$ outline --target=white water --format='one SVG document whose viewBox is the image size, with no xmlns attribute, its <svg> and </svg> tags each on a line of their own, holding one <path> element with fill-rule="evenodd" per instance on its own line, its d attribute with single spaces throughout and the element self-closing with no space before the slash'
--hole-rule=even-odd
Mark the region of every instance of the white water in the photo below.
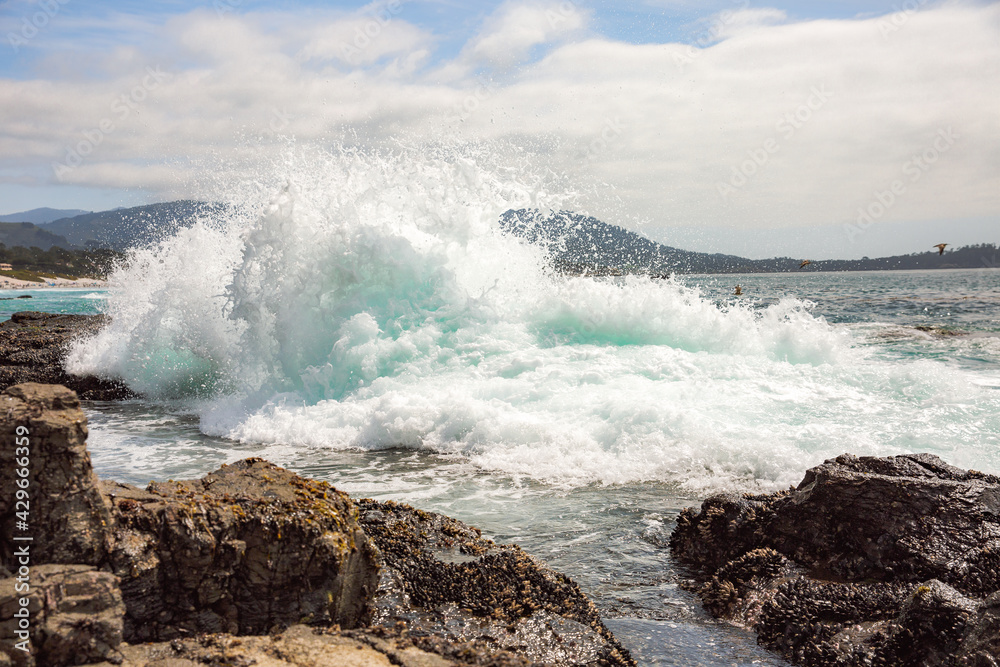
<svg viewBox="0 0 1000 667">
<path fill-rule="evenodd" d="M 540 250 L 498 233 L 494 222 L 509 207 L 572 207 L 572 196 L 553 196 L 554 179 L 525 170 L 514 172 L 484 165 L 482 155 L 402 151 L 394 155 L 292 153 L 260 188 L 239 187 L 241 205 L 230 216 L 205 220 L 158 246 L 136 252 L 129 266 L 116 273 L 106 307 L 114 322 L 96 338 L 76 344 L 69 357 L 69 370 L 125 379 L 134 388 L 154 398 L 183 400 L 199 413 L 202 432 L 268 445 L 258 454 L 279 462 L 304 451 L 319 460 L 338 449 L 412 448 L 459 455 L 481 468 L 562 485 L 656 481 L 675 483 L 698 493 L 719 488 L 772 488 L 798 482 L 805 467 L 838 453 L 883 454 L 917 450 L 937 452 L 956 465 L 996 469 L 1000 400 L 975 374 L 928 359 L 890 360 L 861 345 L 862 335 L 812 315 L 807 303 L 789 297 L 765 309 L 719 302 L 673 280 L 564 278 L 550 273 Z"/>
</svg>

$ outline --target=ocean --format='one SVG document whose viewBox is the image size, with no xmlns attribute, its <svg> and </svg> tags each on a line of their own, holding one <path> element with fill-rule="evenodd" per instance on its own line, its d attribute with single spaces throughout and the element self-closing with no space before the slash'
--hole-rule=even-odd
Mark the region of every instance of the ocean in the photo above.
<svg viewBox="0 0 1000 667">
<path fill-rule="evenodd" d="M 112 326 L 70 350 L 69 369 L 125 379 L 150 400 L 87 404 L 92 459 L 99 476 L 142 485 L 152 479 L 193 478 L 246 456 L 259 456 L 362 497 L 403 501 L 466 521 L 497 541 L 514 542 L 576 580 L 601 609 L 608 625 L 643 665 L 785 665 L 755 645 L 752 634 L 708 619 L 693 596 L 681 589 L 666 547 L 677 512 L 718 491 L 772 491 L 798 483 L 807 468 L 846 451 L 865 456 L 929 451 L 960 467 L 1000 473 L 1000 272 L 993 269 L 915 272 L 684 276 L 671 279 L 566 277 L 551 272 L 541 250 L 497 232 L 495 222 L 502 211 L 527 205 L 569 207 L 573 197 L 553 197 L 549 184 L 461 159 L 376 159 L 348 153 L 329 156 L 321 168 L 294 166 L 277 189 L 265 183 L 224 218 L 206 219 L 155 247 L 137 252 L 106 292 L 47 290 L 30 308 L 110 313 Z"/>
</svg>

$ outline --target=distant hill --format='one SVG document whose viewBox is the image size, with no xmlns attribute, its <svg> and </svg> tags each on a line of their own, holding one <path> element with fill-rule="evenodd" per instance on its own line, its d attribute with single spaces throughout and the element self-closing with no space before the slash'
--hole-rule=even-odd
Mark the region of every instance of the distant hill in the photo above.
<svg viewBox="0 0 1000 667">
<path fill-rule="evenodd" d="M 90 213 L 90 211 L 71 209 L 56 209 L 44 207 L 34 209 L 27 211 L 5 215 L 0 215 L 0 222 L 27 222 L 39 225 L 43 225 L 58 219 Z"/>
<path fill-rule="evenodd" d="M 961 247 L 939 254 L 937 250 L 927 252 L 871 259 L 865 258 L 858 260 L 825 260 L 813 262 L 807 269 L 825 271 L 894 270 L 913 270 L 963 268 L 1000 268 L 1000 247 L 989 243 Z M 765 263 L 773 260 L 760 260 Z"/>
<path fill-rule="evenodd" d="M 62 236 L 53 233 L 28 222 L 0 222 L 0 243 L 7 247 L 21 246 L 27 248 L 35 247 L 44 250 L 48 250 L 53 247 L 57 247 L 66 249 L 71 248 L 71 244 Z"/>
<path fill-rule="evenodd" d="M 691 252 L 660 244 L 636 233 L 591 217 L 565 211 L 544 213 L 536 210 L 521 209 L 506 211 L 499 221 L 500 228 L 505 232 L 546 247 L 556 268 L 565 273 L 585 275 L 611 275 L 640 274 L 656 276 L 697 273 L 771 273 L 809 271 L 844 271 L 1000 267 L 1000 249 L 991 243 L 959 248 L 941 255 L 936 251 L 872 259 L 815 261 L 800 270 L 801 258 L 778 258 L 755 260 L 729 255 Z"/>
<path fill-rule="evenodd" d="M 0 263 L 12 264 L 12 269 L 0 272 L 3 276 L 36 282 L 44 282 L 46 277 L 77 278 L 104 278 L 114 266 L 124 260 L 124 254 L 108 249 L 77 249 L 69 250 L 58 247 L 52 247 L 46 250 L 37 247 L 7 246 L 0 242 Z"/>
<path fill-rule="evenodd" d="M 728 255 L 691 252 L 663 245 L 636 233 L 591 217 L 565 211 L 544 213 L 534 210 L 509 210 L 500 217 L 500 228 L 505 232 L 546 247 L 557 267 L 566 272 L 593 275 L 610 275 L 633 273 L 665 276 L 674 273 L 738 272 L 751 269 L 747 259 Z"/>
<path fill-rule="evenodd" d="M 756 260 L 731 255 L 687 251 L 655 242 L 637 233 L 592 217 L 565 211 L 555 212 L 522 209 L 506 211 L 499 220 L 500 230 L 546 248 L 556 269 L 564 273 L 583 275 L 609 275 L 640 274 L 663 277 L 673 274 L 710 273 L 763 273 L 813 271 L 838 271 L 1000 267 L 1000 249 L 991 244 L 957 248 L 940 255 L 935 251 L 872 259 L 815 261 L 800 270 L 801 258 L 786 257 Z M 26 248 L 107 248 L 118 252 L 167 237 L 202 216 L 220 214 L 225 205 L 182 200 L 66 217 L 47 223 L 41 228 L 26 222 L 0 223 L 0 242 L 8 248 L 19 246 Z"/>
<path fill-rule="evenodd" d="M 980 244 L 961 247 L 940 254 L 936 249 L 926 252 L 878 258 L 864 258 L 856 260 L 817 260 L 800 269 L 801 260 L 790 258 L 779 258 L 760 260 L 746 260 L 751 268 L 743 272 L 752 273 L 761 273 L 835 271 L 865 271 L 979 268 L 1000 268 L 1000 247 L 993 244 Z M 712 272 L 723 273 L 731 273 L 732 271 L 721 270 Z"/>
<path fill-rule="evenodd" d="M 73 245 L 84 247 L 102 247 L 121 250 L 159 240 L 170 235 L 180 228 L 190 226 L 198 216 L 211 212 L 220 206 L 191 201 L 183 200 L 94 213 L 59 219 L 46 225 L 46 229 L 63 236 Z"/>
</svg>

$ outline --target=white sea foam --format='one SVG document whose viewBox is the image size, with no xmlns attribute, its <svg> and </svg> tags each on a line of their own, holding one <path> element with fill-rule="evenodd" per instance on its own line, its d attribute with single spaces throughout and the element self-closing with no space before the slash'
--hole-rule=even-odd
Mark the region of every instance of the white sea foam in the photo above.
<svg viewBox="0 0 1000 667">
<path fill-rule="evenodd" d="M 281 187 L 264 202 L 243 201 L 229 216 L 206 219 L 157 246 L 135 252 L 130 265 L 113 276 L 107 307 L 113 323 L 96 337 L 76 344 L 69 357 L 70 370 L 120 378 L 151 397 L 188 399 L 200 413 L 203 432 L 288 450 L 308 450 L 320 458 L 333 449 L 405 447 L 459 455 L 483 468 L 568 485 L 654 480 L 676 482 L 698 492 L 729 486 L 770 488 L 798 480 L 804 467 L 838 453 L 881 454 L 919 449 L 939 452 L 958 465 L 994 460 L 1000 426 L 997 393 L 974 384 L 969 376 L 934 361 L 904 363 L 875 359 L 848 331 L 811 314 L 809 304 L 789 297 L 766 309 L 718 303 L 672 280 L 567 278 L 551 273 L 540 250 L 498 233 L 495 220 L 508 208 L 572 206 L 572 198 L 553 196 L 549 177 L 483 166 L 482 155 L 456 153 L 373 155 L 347 152 L 290 156 Z"/>
</svg>

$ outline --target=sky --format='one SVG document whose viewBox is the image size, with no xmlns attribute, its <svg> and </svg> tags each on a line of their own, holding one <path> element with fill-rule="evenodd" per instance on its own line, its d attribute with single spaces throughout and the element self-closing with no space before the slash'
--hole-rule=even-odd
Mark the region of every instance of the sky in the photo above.
<svg viewBox="0 0 1000 667">
<path fill-rule="evenodd" d="M 379 148 L 397 143 L 490 142 L 517 147 L 578 192 L 577 209 L 679 248 L 760 257 L 852 258 L 924 251 L 934 244 L 1000 243 L 1000 2 L 875 1 L 771 2 L 754 0 L 534 1 L 383 0 L 372 3 L 244 0 L 0 0 L 0 215 L 40 207 L 98 210 L 205 195 L 204 184 L 227 168 L 238 174 L 251 160 L 294 142 Z"/>
</svg>

